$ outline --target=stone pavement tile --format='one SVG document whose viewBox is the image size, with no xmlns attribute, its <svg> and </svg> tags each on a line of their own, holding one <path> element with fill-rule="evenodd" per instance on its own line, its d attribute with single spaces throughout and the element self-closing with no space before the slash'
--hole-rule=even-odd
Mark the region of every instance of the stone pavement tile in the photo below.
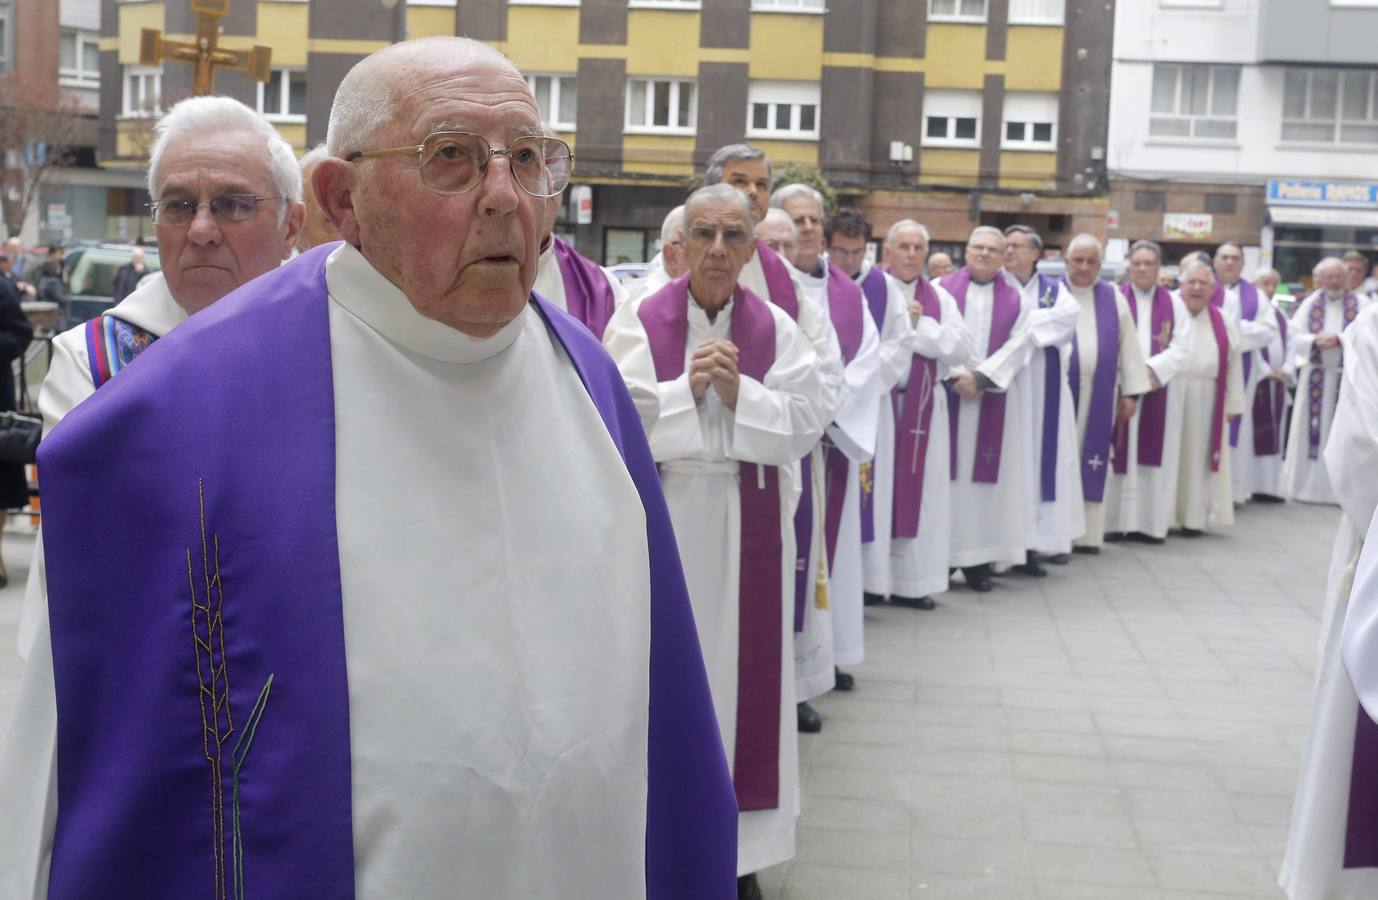
<svg viewBox="0 0 1378 900">
<path fill-rule="evenodd" d="M 966 728 L 996 731 L 1006 729 L 1006 712 L 999 707 L 975 705 L 963 706 L 934 704 L 913 706 L 912 718 L 918 731 L 929 727 Z"/>
<path fill-rule="evenodd" d="M 1138 736 L 1106 735 L 1102 737 L 1108 755 L 1111 759 L 1124 760 L 1135 760 L 1194 764 L 1203 758 L 1202 744 L 1192 739 L 1172 739 Z"/>
<path fill-rule="evenodd" d="M 1038 880 L 1035 884 L 1040 900 L 1161 900 L 1162 895 L 1159 891 L 1143 887 L 1117 887 L 1100 884 L 1074 883 L 1070 882 Z"/>
<path fill-rule="evenodd" d="M 1108 763 L 1100 759 L 1058 755 L 1011 753 L 1010 759 L 1015 777 L 1024 780 L 1062 782 L 1077 784 L 1110 784 L 1116 781 Z"/>
<path fill-rule="evenodd" d="M 1096 712 L 1094 716 L 1095 723 L 1101 733 L 1108 735 L 1156 737 L 1163 738 L 1183 738 L 1193 735 L 1182 720 L 1175 715 L 1160 716 Z"/>
<path fill-rule="evenodd" d="M 1258 858 L 1231 857 L 1161 852 L 1153 852 L 1149 854 L 1160 887 L 1169 890 L 1208 892 L 1255 897 L 1277 897 L 1280 893 L 1276 884 L 1276 871 L 1266 862 Z"/>
<path fill-rule="evenodd" d="M 1235 856 L 1260 857 L 1260 849 L 1254 837 L 1246 826 L 1230 821 L 1184 820 L 1180 818 L 1157 819 L 1135 814 L 1134 825 L 1140 844 L 1145 850 Z"/>
<path fill-rule="evenodd" d="M 813 766 L 807 787 L 807 793 L 821 797 L 840 797 L 856 799 L 879 799 L 908 798 L 912 774 L 906 770 L 867 770 L 849 766 L 845 767 Z"/>
<path fill-rule="evenodd" d="M 1105 816 L 1111 816 L 1126 811 L 1125 789 L 1112 785 L 1072 784 L 1053 782 L 1021 780 L 1018 784 L 1020 805 L 1025 809 L 1039 812 L 1084 813 Z"/>
<path fill-rule="evenodd" d="M 839 727 L 828 727 L 827 720 L 832 717 L 834 705 L 840 701 L 829 701 L 826 696 L 814 704 L 826 721 L 823 731 L 813 737 L 821 743 L 840 741 L 848 743 L 906 746 L 913 740 L 913 727 L 912 723 L 868 720 L 850 721 L 843 726 L 835 720 Z"/>
<path fill-rule="evenodd" d="M 829 796 L 814 796 L 802 805 L 801 823 L 822 828 L 856 831 L 893 833 L 906 830 L 910 820 L 910 810 L 905 794 L 883 799 L 860 799 Z"/>
<path fill-rule="evenodd" d="M 1127 697 L 1149 699 L 1163 698 L 1167 696 L 1165 685 L 1155 677 L 1141 677 L 1098 676 L 1087 679 L 1084 683 L 1085 690 L 1090 694 L 1117 697 Z"/>
<path fill-rule="evenodd" d="M 915 726 L 911 747 L 922 750 L 947 749 L 993 751 L 1003 752 L 1008 750 L 1010 745 L 1010 733 L 1004 728 L 986 728 L 957 726 L 927 725 Z"/>
<path fill-rule="evenodd" d="M 1003 690 L 1000 686 L 980 686 L 933 684 L 925 677 L 920 677 L 919 682 L 913 686 L 915 702 L 927 705 L 952 705 L 964 707 L 977 706 L 995 706 L 1000 704 Z"/>
<path fill-rule="evenodd" d="M 1101 737 L 1093 733 L 1024 731 L 1014 733 L 1009 736 L 1009 749 L 1013 752 L 1031 754 L 1054 755 L 1081 758 L 1103 758 L 1106 754 Z"/>
<path fill-rule="evenodd" d="M 1296 771 L 1289 767 L 1212 766 L 1211 770 L 1215 778 L 1227 792 L 1243 794 L 1260 794 L 1292 797 L 1295 787 Z"/>
<path fill-rule="evenodd" d="M 1008 708 L 1085 712 L 1088 708 L 1086 697 L 1080 693 L 1064 693 L 1033 689 L 1023 689 L 1010 688 L 1001 690 L 1001 703 Z"/>
<path fill-rule="evenodd" d="M 914 755 L 908 746 L 854 743 L 842 740 L 825 742 L 818 741 L 822 734 L 800 736 L 800 748 L 812 745 L 809 755 L 813 766 L 822 767 L 853 768 L 868 771 L 895 772 L 910 772 Z M 824 723 L 824 734 L 831 729 L 838 732 L 841 737 L 847 737 L 847 728 Z"/>
<path fill-rule="evenodd" d="M 1028 709 L 1007 709 L 1006 714 L 1010 729 L 1018 730 L 1057 731 L 1080 733 L 1096 733 L 1096 726 L 1088 712 L 1069 712 L 1050 710 Z"/>
<path fill-rule="evenodd" d="M 1088 707 L 1093 713 L 1140 717 L 1161 717 L 1177 715 L 1178 711 L 1172 700 L 1162 698 L 1149 698 L 1121 697 L 1099 694 L 1091 694 L 1087 696 Z"/>
<path fill-rule="evenodd" d="M 977 840 L 953 838 L 915 832 L 911 837 L 911 867 L 914 872 L 981 876 L 1014 880 L 1026 879 L 1030 874 L 1026 846 L 1023 840 Z"/>
<path fill-rule="evenodd" d="M 1137 787 L 1184 791 L 1217 791 L 1221 786 L 1211 772 L 1198 764 L 1162 762 L 1132 759 L 1115 759 L 1108 764 L 1119 784 L 1128 787 Z"/>
<path fill-rule="evenodd" d="M 908 831 L 899 831 L 887 833 L 824 828 L 800 824 L 796 834 L 796 859 L 803 864 L 861 869 L 891 869 L 906 870 L 909 865 Z"/>
<path fill-rule="evenodd" d="M 978 876 L 915 873 L 910 877 L 910 900 L 1038 900 L 1035 885 L 1030 881 L 1017 881 Z"/>
<path fill-rule="evenodd" d="M 1260 851 L 1269 859 L 1275 861 L 1275 868 L 1280 869 L 1286 846 L 1289 828 L 1286 822 L 1275 823 L 1264 825 L 1255 825 L 1251 824 L 1245 826 L 1253 838 Z"/>
<path fill-rule="evenodd" d="M 893 900 L 906 900 L 909 896 L 908 874 L 898 869 L 875 869 L 837 868 L 803 863 L 790 866 L 784 879 L 782 896 L 794 900 Z"/>
<path fill-rule="evenodd" d="M 869 700 L 879 700 L 912 703 L 915 699 L 916 686 L 912 683 L 893 681 L 871 680 L 865 679 L 863 674 L 863 682 L 858 685 L 856 693 L 862 698 Z"/>
<path fill-rule="evenodd" d="M 1028 847 L 1029 860 L 1036 879 L 1044 880 L 1078 882 L 1120 886 L 1153 888 L 1157 884 L 1147 855 L 1137 850 L 1117 849 L 1103 847 L 1094 849 L 1060 844 L 1030 843 Z"/>
<path fill-rule="evenodd" d="M 927 774 L 967 775 L 1003 778 L 1012 775 L 1009 753 L 1001 751 L 990 751 L 947 748 L 915 748 L 907 751 L 907 761 L 912 772 Z"/>
<path fill-rule="evenodd" d="M 1231 794 L 1228 798 L 1241 822 L 1252 825 L 1269 825 L 1289 821 L 1293 799 L 1292 794 Z"/>
<path fill-rule="evenodd" d="M 1026 840 L 1046 844 L 1065 844 L 1093 848 L 1113 848 L 1132 849 L 1139 846 L 1137 835 L 1130 819 L 1126 813 L 1093 814 L 1084 812 L 1058 812 L 1025 808 L 1022 813 L 1023 833 Z"/>
<path fill-rule="evenodd" d="M 1092 677 L 1109 676 L 1124 678 L 1153 679 L 1153 671 L 1145 660 L 1120 660 L 1077 657 L 1072 660 L 1073 670 L 1079 675 Z"/>
<path fill-rule="evenodd" d="M 856 690 L 829 702 L 826 707 L 829 717 L 841 720 L 866 720 L 882 722 L 910 723 L 915 720 L 918 707 L 910 701 L 896 701 L 875 699 L 865 690 L 866 686 L 864 681 L 858 681 Z"/>
</svg>

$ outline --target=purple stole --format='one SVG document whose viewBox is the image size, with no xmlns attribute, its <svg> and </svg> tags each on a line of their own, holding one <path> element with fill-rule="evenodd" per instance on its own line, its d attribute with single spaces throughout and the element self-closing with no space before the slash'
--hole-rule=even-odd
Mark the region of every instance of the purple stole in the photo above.
<svg viewBox="0 0 1378 900">
<path fill-rule="evenodd" d="M 565 291 L 568 312 L 587 327 L 600 340 L 615 309 L 616 299 L 607 276 L 601 268 L 581 255 L 568 242 L 557 236 L 553 236 L 554 253 L 558 263 Z"/>
<path fill-rule="evenodd" d="M 903 406 L 898 416 L 895 465 L 892 534 L 894 538 L 916 538 L 920 522 L 926 470 L 925 463 L 934 408 L 934 393 L 938 386 L 936 360 L 916 354 L 911 357 L 910 371 L 903 396 Z M 919 276 L 916 286 L 916 298 L 923 307 L 923 315 L 941 323 L 942 309 L 938 293 L 926 277 Z M 909 459 L 909 473 L 902 476 L 901 463 Z"/>
<path fill-rule="evenodd" d="M 1137 464 L 1152 467 L 1161 467 L 1164 447 L 1167 404 L 1167 390 L 1164 386 L 1145 395 L 1141 400 L 1138 411 L 1140 424 L 1137 451 Z M 1151 313 L 1150 358 L 1165 351 L 1172 338 L 1175 326 L 1175 317 L 1170 293 L 1162 286 L 1155 286 Z M 1116 423 L 1112 458 L 1116 474 L 1127 474 L 1129 420 L 1121 420 Z M 1133 285 L 1128 282 L 1121 288 L 1137 327 L 1138 305 Z"/>
<path fill-rule="evenodd" d="M 1378 725 L 1369 716 L 1363 706 L 1359 704 L 1358 709 L 1349 789 L 1343 862 L 1344 869 L 1378 867 Z"/>
<path fill-rule="evenodd" d="M 883 333 L 888 294 L 888 283 L 885 275 L 888 270 L 878 266 L 874 266 L 860 282 L 861 290 L 865 297 L 868 310 L 878 334 Z M 874 515 L 874 478 L 863 477 L 860 498 L 861 526 L 862 543 L 870 543 L 874 541 L 875 534 Z M 895 419 L 898 420 L 898 388 L 891 391 L 891 403 L 896 412 Z"/>
<path fill-rule="evenodd" d="M 779 468 L 742 462 L 739 484 L 741 503 L 740 540 L 738 688 L 733 775 L 739 807 L 743 811 L 774 809 L 779 806 L 780 674 L 783 638 L 780 627 L 783 586 L 781 582 L 782 553 Z M 684 373 L 688 333 L 689 275 L 684 275 L 643 300 L 637 312 L 648 336 L 658 381 L 672 381 Z M 762 381 L 775 359 L 775 325 L 769 305 L 739 284 L 733 293 L 730 335 L 739 352 L 740 375 Z"/>
<path fill-rule="evenodd" d="M 1219 471 L 1225 426 L 1225 402 L 1228 374 L 1228 363 L 1229 343 L 1223 313 L 1218 306 L 1211 305 L 1207 308 L 1218 350 L 1218 371 L 1215 390 L 1211 444 L 1210 469 L 1214 473 Z"/>
<path fill-rule="evenodd" d="M 798 322 L 799 314 L 799 305 L 793 280 L 785 262 L 772 250 L 763 244 L 758 244 L 757 255 L 761 265 L 766 283 L 769 301 L 783 310 L 793 321 Z"/>
<path fill-rule="evenodd" d="M 829 261 L 827 289 L 830 317 L 839 340 L 844 366 L 851 363 L 859 350 L 864 333 L 862 294 L 856 283 L 834 264 Z M 825 542 L 828 571 L 832 571 L 845 498 L 850 462 L 845 454 L 825 438 L 823 445 L 825 495 Z"/>
<path fill-rule="evenodd" d="M 1114 428 L 1120 333 L 1115 287 L 1106 282 L 1098 280 L 1094 287 L 1094 296 L 1097 336 L 1097 362 L 1093 376 L 1085 439 L 1083 443 L 1081 471 L 1085 500 L 1094 503 L 1103 502 L 1105 483 L 1108 471 L 1107 466 Z M 1069 379 L 1074 408 L 1080 410 L 1080 363 L 1079 340 L 1074 339 L 1069 371 Z"/>
<path fill-rule="evenodd" d="M 981 399 L 972 481 L 976 483 L 997 484 L 1003 443 L 1006 397 L 1005 392 L 985 391 Z M 993 283 L 993 304 L 991 329 L 987 349 L 988 356 L 1003 346 L 1008 339 L 1020 312 L 1021 302 L 1019 293 L 998 274 Z M 955 299 L 959 310 L 965 315 L 965 298 L 971 281 L 969 268 L 964 267 L 944 278 L 939 282 Z M 952 480 L 957 478 L 957 440 L 960 404 L 949 387 L 950 438 L 952 450 Z"/>
<path fill-rule="evenodd" d="M 1319 458 L 1321 441 L 1320 437 L 1325 377 L 1322 351 L 1314 346 L 1309 360 L 1310 370 L 1308 382 L 1308 459 L 1315 460 Z M 1312 305 L 1309 312 L 1308 329 L 1311 334 L 1318 334 L 1323 331 L 1327 299 L 1321 290 L 1312 295 Z M 1358 298 L 1353 292 L 1346 292 L 1343 298 L 1344 309 L 1341 330 L 1347 329 L 1358 315 Z"/>
<path fill-rule="evenodd" d="M 1286 390 L 1284 384 L 1271 378 L 1263 378 L 1257 388 L 1252 411 L 1252 419 L 1254 430 L 1254 454 L 1261 457 L 1275 455 L 1282 451 L 1282 421 L 1284 413 Z M 1282 347 L 1286 347 L 1288 323 L 1281 311 L 1275 310 Z M 1259 351 L 1266 363 L 1273 364 L 1266 346 Z"/>
<path fill-rule="evenodd" d="M 1240 315 L 1241 321 L 1254 319 L 1257 313 L 1259 302 L 1258 292 L 1256 286 L 1242 278 L 1238 282 L 1240 294 Z M 1209 304 L 1215 308 L 1223 308 L 1226 287 L 1218 281 Z M 1252 368 L 1252 352 L 1241 354 L 1244 383 L 1247 389 Z M 1234 419 L 1230 424 L 1230 447 L 1237 447 L 1241 423 L 1241 419 Z"/>
<path fill-rule="evenodd" d="M 1044 351 L 1045 361 L 1044 407 L 1041 437 L 1040 495 L 1041 502 L 1055 502 L 1058 449 L 1058 428 L 1060 419 L 1061 389 L 1063 378 L 1061 363 L 1061 350 L 1057 347 L 1045 347 Z M 1039 274 L 1039 308 L 1050 308 L 1055 305 L 1060 288 L 1060 281 L 1054 277 Z"/>
<path fill-rule="evenodd" d="M 58 721 L 57 760 L 61 769 L 50 898 L 288 897 L 309 884 L 312 898 L 347 900 L 355 895 L 348 698 L 335 506 L 335 407 L 324 265 L 331 243 L 253 281 L 156 342 L 129 370 L 71 413 L 41 445 L 50 618 Z M 637 413 L 612 361 L 582 325 L 537 297 L 532 302 L 580 376 L 638 488 L 646 515 L 652 589 L 646 875 L 651 898 L 728 897 L 735 874 L 735 809 L 669 517 Z M 110 529 L 90 509 L 117 508 L 127 527 Z"/>
</svg>

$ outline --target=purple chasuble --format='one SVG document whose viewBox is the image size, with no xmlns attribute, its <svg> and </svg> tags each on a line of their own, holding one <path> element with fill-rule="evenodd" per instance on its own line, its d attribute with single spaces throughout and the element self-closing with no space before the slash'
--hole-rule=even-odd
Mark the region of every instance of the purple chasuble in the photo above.
<svg viewBox="0 0 1378 900">
<path fill-rule="evenodd" d="M 888 294 L 887 270 L 879 266 L 874 266 L 859 283 L 866 300 L 867 307 L 878 335 L 883 333 Z M 863 543 L 873 543 L 875 535 L 874 514 L 874 478 L 859 472 L 861 483 L 860 503 L 861 523 L 861 538 Z M 891 390 L 891 405 L 895 412 L 894 418 L 898 420 L 898 401 L 899 389 Z"/>
<path fill-rule="evenodd" d="M 827 289 L 830 318 L 838 337 L 844 364 L 848 365 L 854 360 L 862 342 L 864 333 L 862 292 L 858 285 L 833 263 L 829 262 Z M 825 437 L 823 443 L 825 494 L 825 542 L 828 570 L 832 572 L 845 497 L 850 463 L 846 455 Z"/>
<path fill-rule="evenodd" d="M 1225 401 L 1228 373 L 1228 335 L 1222 310 L 1216 306 L 1207 307 L 1218 351 L 1218 371 L 1216 383 L 1212 424 L 1210 467 L 1212 472 L 1218 472 L 1224 440 L 1225 422 Z"/>
<path fill-rule="evenodd" d="M 1252 321 L 1258 312 L 1259 298 L 1256 286 L 1242 278 L 1238 282 L 1240 302 L 1240 321 Z M 1223 309 L 1226 287 L 1218 281 L 1210 300 L 1210 306 Z M 1252 352 L 1241 353 L 1241 360 L 1244 383 L 1247 388 L 1252 368 Z M 1242 419 L 1236 418 L 1230 422 L 1230 447 L 1237 447 Z"/>
<path fill-rule="evenodd" d="M 1308 412 L 1308 459 L 1315 460 L 1319 459 L 1321 444 L 1321 425 L 1325 376 L 1323 351 L 1313 347 L 1309 361 L 1310 369 L 1307 388 Z M 1312 295 L 1313 300 L 1307 323 L 1309 334 L 1320 334 L 1324 331 L 1325 305 L 1329 301 L 1321 290 Z M 1347 329 L 1358 315 L 1358 298 L 1353 292 L 1346 292 L 1343 298 L 1343 318 L 1341 330 Z"/>
<path fill-rule="evenodd" d="M 1116 294 L 1113 284 L 1098 280 L 1094 287 L 1094 297 L 1097 338 L 1097 362 L 1093 377 L 1086 432 L 1082 450 L 1081 474 L 1086 502 L 1101 503 L 1103 499 L 1116 412 L 1116 391 L 1120 334 Z M 1081 403 L 1079 339 L 1073 339 L 1069 378 L 1074 407 L 1079 411 Z"/>
<path fill-rule="evenodd" d="M 893 508 L 892 537 L 916 539 L 920 522 L 926 470 L 925 466 L 934 408 L 934 392 L 938 387 L 936 359 L 914 354 L 911 359 L 910 373 L 904 390 L 900 412 L 897 418 L 896 450 L 893 481 Z M 939 295 L 926 277 L 919 276 L 915 289 L 915 297 L 923 308 L 923 315 L 941 323 L 942 311 Z"/>
<path fill-rule="evenodd" d="M 600 267 L 580 254 L 567 242 L 556 235 L 553 239 L 554 253 L 559 266 L 566 297 L 566 304 L 569 314 L 582 323 L 601 341 L 607 324 L 616 309 L 616 298 L 606 275 Z"/>
<path fill-rule="evenodd" d="M 1161 468 L 1164 448 L 1167 405 L 1167 390 L 1164 386 L 1141 397 L 1138 411 L 1139 429 L 1137 452 L 1137 464 L 1145 466 Z M 1173 336 L 1175 325 L 1175 317 L 1170 293 L 1162 286 L 1155 286 L 1152 302 L 1150 328 L 1150 357 L 1156 356 L 1166 350 Z M 1128 466 L 1128 444 L 1129 420 L 1118 420 L 1116 424 L 1112 457 L 1116 474 L 1126 474 Z M 1140 326 L 1138 319 L 1138 305 L 1133 285 L 1127 282 L 1122 289 L 1136 327 Z"/>
<path fill-rule="evenodd" d="M 1270 377 L 1261 378 L 1256 393 L 1252 411 L 1254 454 L 1260 457 L 1278 455 L 1283 445 L 1282 428 L 1286 396 L 1286 387 L 1282 382 Z M 1288 326 L 1287 319 L 1280 311 L 1274 310 L 1279 329 L 1281 346 L 1286 348 Z M 1272 361 L 1267 347 L 1260 350 L 1263 359 L 1271 366 Z"/>
<path fill-rule="evenodd" d="M 71 413 L 42 444 L 49 606 L 58 720 L 58 808 L 49 894 L 50 898 L 280 897 L 353 898 L 355 889 L 348 695 L 335 503 L 335 417 L 325 260 L 337 243 L 317 248 L 250 283 L 158 341 L 120 376 Z M 646 516 L 652 588 L 646 873 L 649 898 L 730 897 L 734 881 L 736 812 L 670 520 L 639 418 L 611 359 L 576 320 L 535 297 L 533 301 L 582 379 L 641 495 Z M 126 527 L 113 529 L 88 514 L 92 507 L 118 509 Z"/>
<path fill-rule="evenodd" d="M 1003 392 L 985 391 L 981 397 L 972 481 L 976 483 L 997 484 L 1003 443 L 1007 394 Z M 992 321 L 986 356 L 991 355 L 1007 341 L 1020 312 L 1021 302 L 1019 293 L 999 275 L 993 281 Z M 962 268 L 940 280 L 940 284 L 953 296 L 960 311 L 965 315 L 965 300 L 971 277 L 968 267 Z M 952 451 L 952 479 L 957 477 L 957 440 L 960 404 L 956 400 L 955 392 L 949 391 L 950 436 Z"/>
<path fill-rule="evenodd" d="M 1350 778 L 1344 847 L 1343 868 L 1378 868 L 1378 727 L 1360 704 L 1358 709 Z"/>
<path fill-rule="evenodd" d="M 1041 434 L 1040 497 L 1042 502 L 1056 502 L 1056 481 L 1059 443 L 1058 438 L 1061 409 L 1061 388 L 1063 381 L 1061 347 L 1044 347 L 1045 364 L 1044 387 L 1044 410 Z M 1060 281 L 1056 277 L 1039 274 L 1039 308 L 1050 308 L 1055 305 L 1060 289 Z"/>
<path fill-rule="evenodd" d="M 738 804 L 742 811 L 778 808 L 782 636 L 780 625 L 783 588 L 781 577 L 782 547 L 779 475 L 778 467 L 740 463 L 739 491 L 741 500 L 740 537 L 738 690 L 733 775 Z M 684 373 L 688 331 L 689 277 L 687 273 L 643 300 L 637 314 L 646 328 L 658 381 L 672 381 Z M 738 367 L 741 375 L 762 381 L 775 360 L 776 340 L 774 321 L 768 304 L 739 284 L 732 297 L 730 336 L 739 351 Z"/>
</svg>

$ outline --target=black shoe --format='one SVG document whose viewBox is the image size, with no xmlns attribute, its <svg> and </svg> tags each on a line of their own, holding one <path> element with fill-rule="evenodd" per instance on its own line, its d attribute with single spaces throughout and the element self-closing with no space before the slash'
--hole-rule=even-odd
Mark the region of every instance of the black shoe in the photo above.
<svg viewBox="0 0 1378 900">
<path fill-rule="evenodd" d="M 1077 545 L 1073 547 L 1073 551 L 1076 553 L 1088 555 L 1097 555 L 1101 552 L 1101 548 L 1097 546 L 1081 545 Z"/>
<path fill-rule="evenodd" d="M 906 597 L 898 595 L 892 595 L 892 604 L 918 610 L 930 611 L 936 609 L 936 602 L 927 596 L 915 598 Z"/>
<path fill-rule="evenodd" d="M 869 592 L 864 592 L 863 599 L 865 606 L 874 606 L 883 605 L 886 601 L 886 596 Z"/>
<path fill-rule="evenodd" d="M 1127 535 L 1127 539 L 1132 541 L 1149 545 L 1161 545 L 1165 543 L 1165 539 L 1160 537 L 1153 536 L 1142 532 L 1132 532 Z"/>
<path fill-rule="evenodd" d="M 1192 538 L 1199 538 L 1205 534 L 1204 530 L 1182 527 L 1180 531 L 1181 537 Z"/>
<path fill-rule="evenodd" d="M 1068 552 L 1059 554 L 1043 557 L 1043 561 L 1057 565 L 1066 565 L 1070 563 L 1071 557 Z"/>
<path fill-rule="evenodd" d="M 992 568 L 990 564 L 977 565 L 979 566 L 964 567 L 963 572 L 968 586 L 974 591 L 981 593 L 992 591 L 994 584 L 992 576 Z"/>
<path fill-rule="evenodd" d="M 855 679 L 851 674 L 843 672 L 839 669 L 835 667 L 835 689 L 844 692 L 849 692 L 853 690 L 855 686 Z"/>
<path fill-rule="evenodd" d="M 1121 532 L 1107 532 L 1104 536 L 1104 541 L 1111 543 L 1117 543 L 1123 541 L 1125 538 L 1125 533 Z"/>
<path fill-rule="evenodd" d="M 820 733 L 822 728 L 822 717 L 808 702 L 799 702 L 797 708 L 798 732 L 803 733 Z"/>
<path fill-rule="evenodd" d="M 1011 571 L 1020 574 L 1033 577 L 1046 577 L 1049 571 L 1043 566 L 1037 562 L 1030 561 L 1023 564 L 1017 565 L 1012 567 Z"/>
<path fill-rule="evenodd" d="M 1268 494 L 1256 493 L 1252 495 L 1252 499 L 1258 502 L 1269 504 L 1280 504 L 1286 502 L 1284 498 L 1279 496 Z"/>
<path fill-rule="evenodd" d="M 737 894 L 738 900 L 764 900 L 763 894 L 755 874 L 748 875 L 739 877 L 737 881 Z"/>
</svg>

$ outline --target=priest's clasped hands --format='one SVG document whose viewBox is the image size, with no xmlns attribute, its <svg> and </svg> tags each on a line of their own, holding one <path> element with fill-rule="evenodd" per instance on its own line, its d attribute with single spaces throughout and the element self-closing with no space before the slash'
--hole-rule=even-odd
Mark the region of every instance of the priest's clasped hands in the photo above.
<svg viewBox="0 0 1378 900">
<path fill-rule="evenodd" d="M 730 341 L 722 339 L 711 339 L 702 343 L 695 351 L 690 363 L 689 376 L 691 390 L 696 401 L 701 401 L 710 385 L 715 388 L 720 398 L 729 409 L 735 410 L 740 380 L 738 369 L 738 347 Z"/>
</svg>

